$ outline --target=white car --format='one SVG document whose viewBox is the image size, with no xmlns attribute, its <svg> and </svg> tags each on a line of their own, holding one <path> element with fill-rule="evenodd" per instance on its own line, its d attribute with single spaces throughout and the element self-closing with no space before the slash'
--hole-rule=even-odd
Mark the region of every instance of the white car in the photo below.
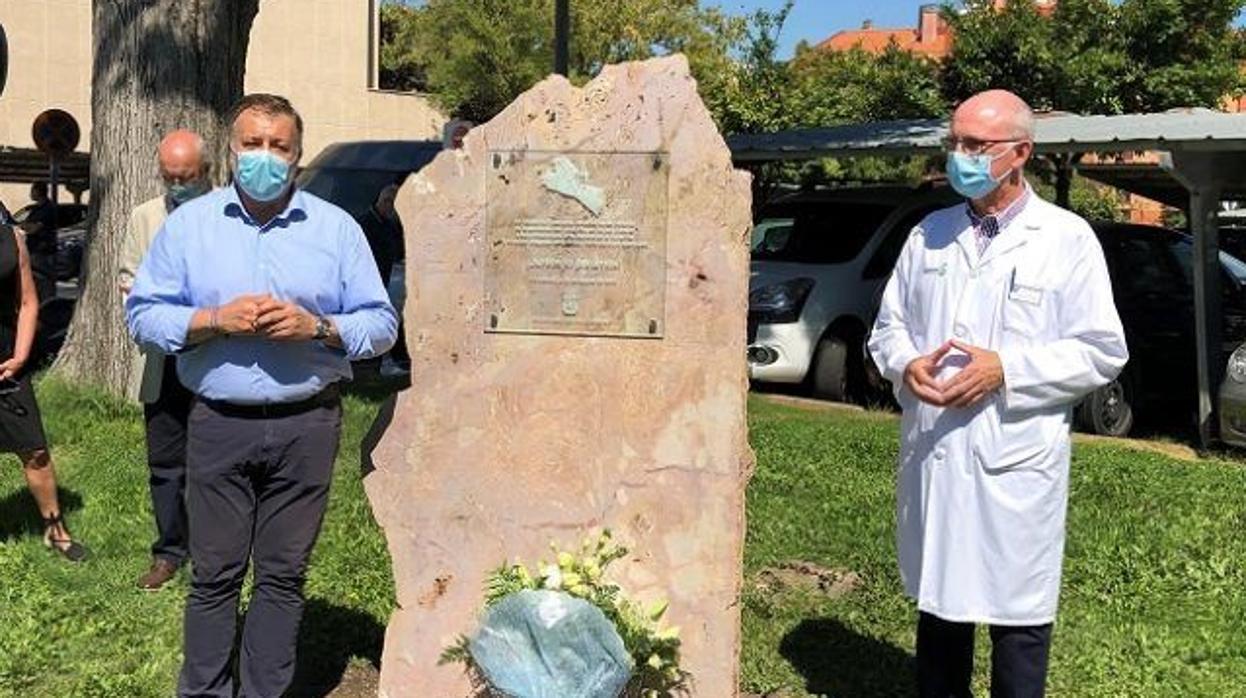
<svg viewBox="0 0 1246 698">
<path fill-rule="evenodd" d="M 954 204 L 959 198 L 947 187 L 926 185 L 921 187 L 875 186 L 821 190 L 787 195 L 765 206 L 758 217 L 753 235 L 750 289 L 748 363 L 751 380 L 762 383 L 805 384 L 816 397 L 839 401 L 874 399 L 882 383 L 866 359 L 865 338 L 876 313 L 883 288 L 912 228 L 931 211 Z"/>
</svg>

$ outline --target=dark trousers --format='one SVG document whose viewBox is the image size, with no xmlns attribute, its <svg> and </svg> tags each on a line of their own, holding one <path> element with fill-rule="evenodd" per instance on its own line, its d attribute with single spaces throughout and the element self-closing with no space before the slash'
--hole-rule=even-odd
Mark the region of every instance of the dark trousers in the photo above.
<svg viewBox="0 0 1246 698">
<path fill-rule="evenodd" d="M 56 297 L 57 287 L 55 272 L 55 256 L 40 254 L 31 252 L 30 256 L 32 267 L 32 274 L 35 284 L 37 298 L 40 304 Z"/>
<path fill-rule="evenodd" d="M 267 415 L 242 414 L 195 401 L 189 416 L 187 482 L 192 580 L 185 613 L 184 661 L 177 694 L 183 698 L 232 698 L 231 655 L 236 635 L 238 603 L 249 559 L 254 566 L 254 592 L 247 612 L 238 653 L 239 698 L 279 698 L 288 687 L 294 675 L 297 635 L 304 605 L 303 588 L 308 560 L 322 523 L 339 439 L 342 408 L 335 399 L 297 414 Z"/>
<path fill-rule="evenodd" d="M 947 621 L 923 612 L 919 618 L 917 636 L 917 670 L 920 698 L 971 698 L 974 649 L 974 624 Z M 1052 629 L 1051 624 L 1036 626 L 990 626 L 992 648 L 991 697 L 996 698 L 1040 698 L 1044 697 Z"/>
<path fill-rule="evenodd" d="M 152 546 L 152 555 L 178 566 L 187 558 L 187 524 L 184 493 L 185 489 L 187 422 L 192 395 L 180 382 L 176 373 L 176 358 L 170 356 L 165 359 L 160 393 L 156 401 L 144 405 L 150 489 L 158 537 Z"/>
</svg>

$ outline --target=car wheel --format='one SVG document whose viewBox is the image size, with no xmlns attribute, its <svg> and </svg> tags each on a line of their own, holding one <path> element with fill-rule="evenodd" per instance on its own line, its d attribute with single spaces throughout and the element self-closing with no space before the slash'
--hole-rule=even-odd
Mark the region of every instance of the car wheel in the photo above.
<svg viewBox="0 0 1246 698">
<path fill-rule="evenodd" d="M 1133 392 L 1127 379 L 1120 377 L 1093 392 L 1077 407 L 1075 415 L 1078 429 L 1088 433 L 1106 436 L 1123 437 L 1128 435 L 1134 423 Z"/>
<path fill-rule="evenodd" d="M 820 341 L 816 349 L 810 375 L 812 393 L 814 397 L 837 402 L 845 402 L 849 400 L 848 367 L 848 352 L 846 343 L 836 337 L 826 337 Z"/>
</svg>

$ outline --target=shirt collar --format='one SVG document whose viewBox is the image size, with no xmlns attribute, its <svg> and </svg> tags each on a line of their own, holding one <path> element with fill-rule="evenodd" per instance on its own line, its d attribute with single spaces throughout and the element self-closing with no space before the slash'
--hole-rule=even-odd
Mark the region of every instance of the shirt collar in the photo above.
<svg viewBox="0 0 1246 698">
<path fill-rule="evenodd" d="M 231 184 L 226 187 L 225 203 L 222 211 L 226 217 L 239 219 L 249 225 L 259 227 L 261 232 L 276 228 L 288 228 L 291 224 L 304 221 L 308 218 L 305 196 L 301 189 L 296 187 L 285 208 L 265 225 L 261 226 L 252 218 L 243 205 L 235 184 Z"/>
<path fill-rule="evenodd" d="M 998 232 L 1003 232 L 1022 212 L 1032 197 L 1032 190 L 1027 181 L 1021 195 L 1000 213 L 984 216 L 979 214 L 975 211 L 970 202 L 966 202 L 966 208 L 973 228 L 980 228 L 984 220 L 990 218 L 994 218 L 995 228 Z"/>
</svg>

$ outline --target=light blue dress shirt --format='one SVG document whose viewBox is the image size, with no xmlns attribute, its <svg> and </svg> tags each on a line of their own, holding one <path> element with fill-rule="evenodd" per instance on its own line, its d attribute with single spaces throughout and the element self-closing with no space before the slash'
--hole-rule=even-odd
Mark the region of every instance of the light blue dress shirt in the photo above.
<svg viewBox="0 0 1246 698">
<path fill-rule="evenodd" d="M 232 185 L 191 200 L 171 213 L 142 262 L 125 305 L 130 332 L 139 343 L 177 356 L 178 376 L 194 394 L 210 399 L 250 405 L 294 402 L 312 397 L 330 384 L 352 377 L 349 360 L 375 356 L 389 349 L 396 341 L 397 319 L 360 226 L 343 210 L 307 192 L 296 190 L 285 210 L 262 227 L 248 215 Z M 243 335 L 219 336 L 188 348 L 185 340 L 195 309 L 220 306 L 247 294 L 268 294 L 334 320 L 345 350 L 331 348 L 318 341 L 290 342 Z"/>
</svg>

